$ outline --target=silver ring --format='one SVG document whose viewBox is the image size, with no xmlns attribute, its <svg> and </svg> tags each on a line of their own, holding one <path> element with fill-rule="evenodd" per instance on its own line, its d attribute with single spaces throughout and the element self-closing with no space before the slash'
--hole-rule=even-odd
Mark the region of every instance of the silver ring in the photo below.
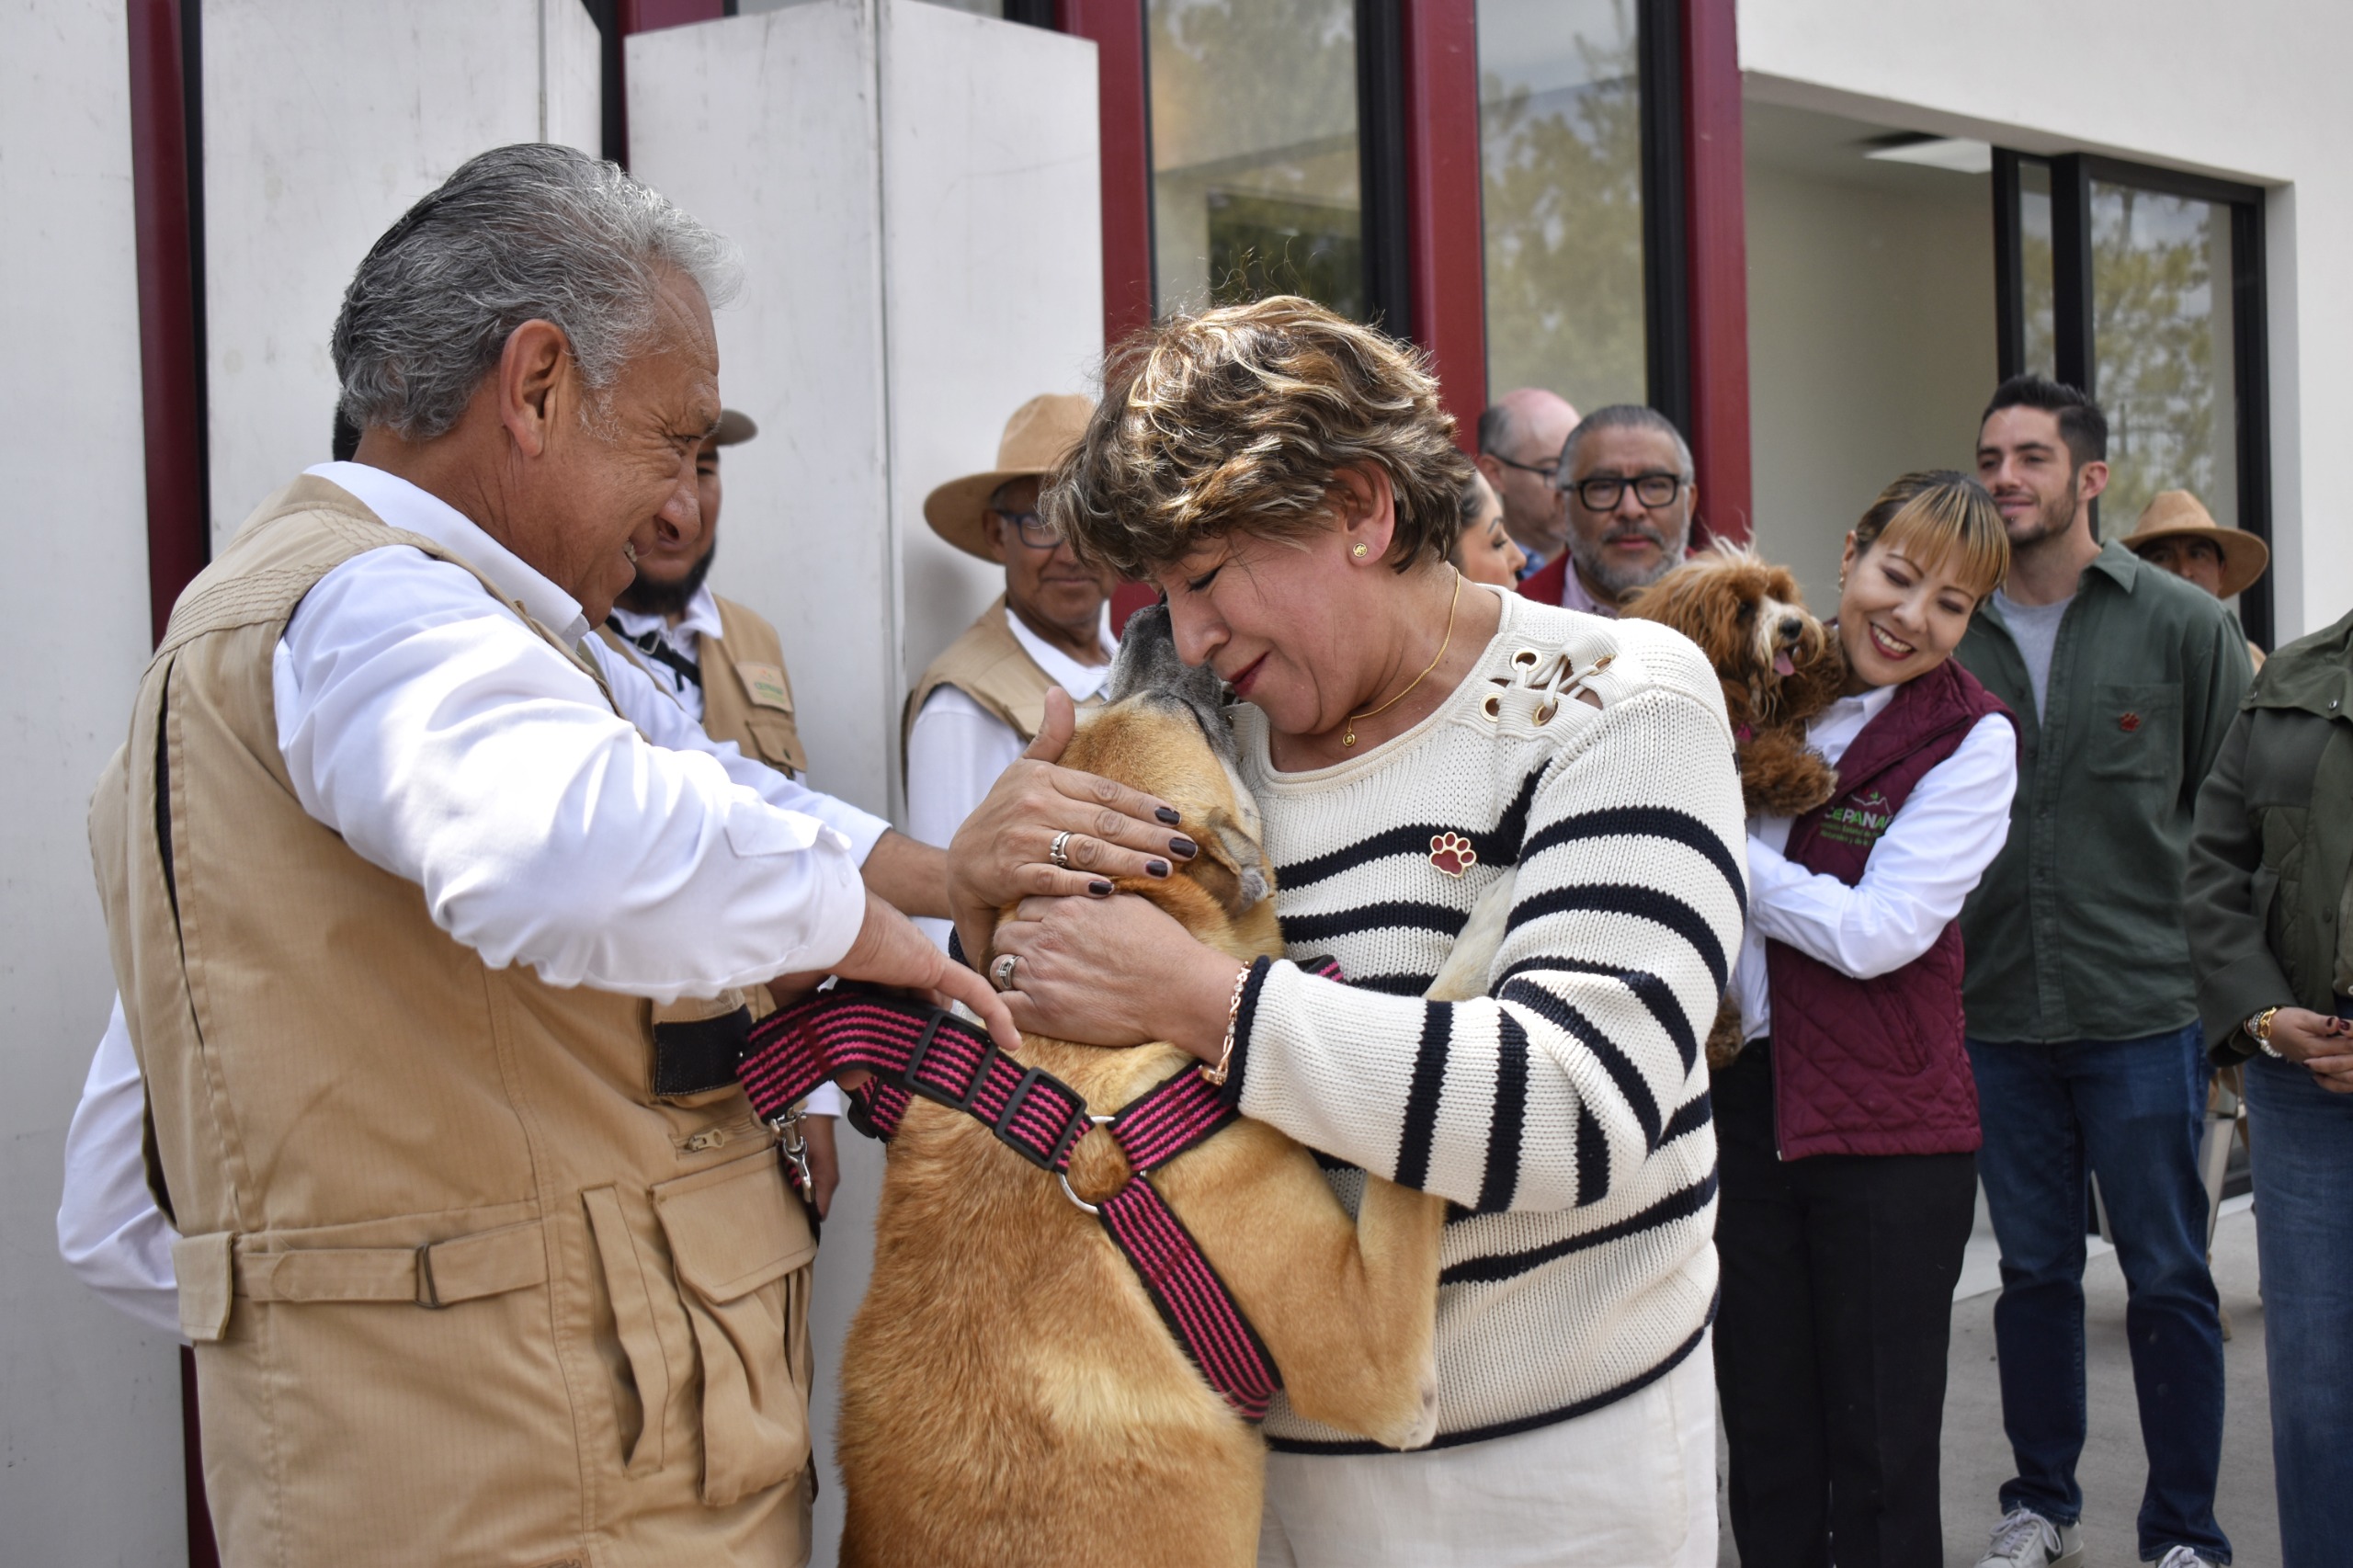
<svg viewBox="0 0 2353 1568">
<path fill-rule="evenodd" d="M 1066 1169 L 1056 1173 L 1063 1192 L 1071 1203 L 1087 1215 L 1098 1215 L 1101 1206 L 1090 1203 L 1079 1198 L 1070 1184 Z M 1106 1115 L 1090 1115 L 1089 1119 L 1094 1126 L 1107 1126 L 1116 1119 Z"/>
<path fill-rule="evenodd" d="M 1049 858 L 1059 869 L 1071 869 L 1067 851 L 1068 843 L 1074 835 L 1072 832 L 1065 830 L 1057 833 L 1050 845 Z"/>
<path fill-rule="evenodd" d="M 995 989 L 1003 993 L 1013 989 L 1014 973 L 1018 961 L 1018 954 L 1004 954 L 995 959 L 991 965 L 991 979 Z"/>
</svg>

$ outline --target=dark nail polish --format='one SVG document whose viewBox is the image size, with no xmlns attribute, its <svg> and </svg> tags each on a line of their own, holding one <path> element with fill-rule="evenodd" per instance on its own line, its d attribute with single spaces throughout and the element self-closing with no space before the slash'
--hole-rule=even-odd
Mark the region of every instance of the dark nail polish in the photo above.
<svg viewBox="0 0 2353 1568">
<path fill-rule="evenodd" d="M 1147 861 L 1145 868 L 1147 874 L 1154 878 L 1167 878 L 1170 874 L 1171 869 L 1168 861 L 1155 858 Z"/>
<path fill-rule="evenodd" d="M 1180 858 L 1190 859 L 1199 854 L 1198 846 L 1191 839 L 1180 835 L 1172 838 L 1169 842 L 1169 847 L 1172 853 Z"/>
<path fill-rule="evenodd" d="M 1155 815 L 1159 821 L 1167 825 L 1176 825 L 1180 820 L 1180 814 L 1172 808 L 1162 806 L 1155 809 Z"/>
<path fill-rule="evenodd" d="M 1091 881 L 1088 885 L 1088 892 L 1095 897 L 1108 897 L 1114 892 L 1113 884 L 1108 881 L 1098 879 Z"/>
</svg>

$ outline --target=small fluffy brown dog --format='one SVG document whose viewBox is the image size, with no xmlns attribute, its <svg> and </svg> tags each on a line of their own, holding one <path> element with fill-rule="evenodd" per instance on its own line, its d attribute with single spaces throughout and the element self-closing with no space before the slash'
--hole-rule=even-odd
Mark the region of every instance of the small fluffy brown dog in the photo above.
<svg viewBox="0 0 2353 1568">
<path fill-rule="evenodd" d="M 1836 771 L 1806 744 L 1806 722 L 1837 699 L 1847 675 L 1838 640 L 1805 608 L 1792 574 L 1743 548 L 1722 542 L 1679 564 L 1635 597 L 1623 613 L 1666 624 L 1691 639 L 1706 654 L 1719 676 L 1733 733 L 1745 809 L 1751 815 L 1799 816 L 1832 798 Z M 1727 999 L 1709 1034 L 1708 1057 L 1712 1068 L 1726 1066 L 1741 1049 L 1738 1004 Z"/>
<path fill-rule="evenodd" d="M 1190 1363 L 1103 1229 L 969 1116 L 917 1099 L 890 1147 L 871 1283 L 847 1343 L 839 1458 L 848 1510 L 840 1560 L 852 1568 L 1047 1568 L 1115 1561 L 1138 1568 L 1210 1568 L 1255 1562 L 1263 1493 L 1264 1444 Z M 1352 1221 L 1306 1150 L 1264 1124 L 1242 1119 L 1150 1177 L 1194 1235 L 1270 1351 L 1298 1413 L 1403 1449 L 1427 1443 L 1435 1430 L 1434 1322 L 1443 1201 L 1372 1177 Z M 1268 870 L 1259 846 L 1256 812 L 1227 759 L 1232 744 L 1213 676 L 1178 663 L 1161 610 L 1145 610 L 1130 622 L 1108 703 L 1081 727 L 1063 762 L 1146 790 L 1177 808 L 1202 853 L 1168 881 L 1129 883 L 1211 945 L 1242 960 L 1281 951 Z M 1031 1036 L 1021 1057 L 1078 1088 L 1097 1114 L 1114 1111 L 1194 1060 L 1169 1043 L 1105 1051 Z M 1074 1189 L 1092 1202 L 1130 1178 L 1114 1144 L 1098 1131 L 1080 1140 L 1070 1169 Z"/>
</svg>

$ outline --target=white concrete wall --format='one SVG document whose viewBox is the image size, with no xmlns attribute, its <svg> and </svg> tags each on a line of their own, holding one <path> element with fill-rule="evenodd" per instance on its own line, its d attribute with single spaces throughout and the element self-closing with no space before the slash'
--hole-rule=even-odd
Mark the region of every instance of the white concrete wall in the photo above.
<svg viewBox="0 0 2353 1568">
<path fill-rule="evenodd" d="M 1091 42 L 930 5 L 885 3 L 881 6 L 892 517 L 902 554 L 904 672 L 917 676 L 1003 587 L 1003 570 L 947 545 L 922 520 L 922 501 L 934 486 L 961 474 L 993 468 L 1006 421 L 1018 405 L 1040 392 L 1088 392 L 1102 352 L 1102 244 L 1096 50 Z"/>
<path fill-rule="evenodd" d="M 600 134 L 600 76 L 596 31 L 579 0 L 405 0 L 392 6 L 322 6 L 313 0 L 209 0 L 203 8 L 205 230 L 210 475 L 214 547 L 220 549 L 264 497 L 327 454 L 336 391 L 328 337 L 355 266 L 400 213 L 470 156 L 496 145 L 547 138 L 597 151 Z"/>
<path fill-rule="evenodd" d="M 6 0 L 0 6 L 0 209 L 10 216 L 0 227 L 0 459 L 21 584 L 9 612 L 15 645 L 28 655 L 0 696 L 0 1563 L 161 1566 L 185 1561 L 176 1349 L 97 1301 L 58 1261 L 54 1230 L 65 1129 L 107 1015 L 112 983 L 84 828 L 89 792 L 127 722 L 129 697 L 149 651 L 141 392 L 124 6 L 116 0 Z"/>
<path fill-rule="evenodd" d="M 1826 616 L 1836 606 L 1839 555 L 1845 535 L 1881 488 L 1902 473 L 1929 468 L 1971 469 L 1976 417 L 1997 376 L 1990 203 L 1986 180 L 1921 169 L 1913 192 L 1760 166 L 1752 158 L 1746 179 L 1754 518 L 1757 548 L 1797 573 L 1812 606 Z"/>
<path fill-rule="evenodd" d="M 910 680 L 1001 588 L 1001 574 L 938 541 L 921 519 L 922 497 L 940 480 L 993 466 L 1005 418 L 1037 392 L 1082 390 L 1102 344 L 1094 45 L 1058 35 L 901 0 L 819 0 L 778 11 L 637 36 L 628 43 L 632 170 L 738 243 L 747 264 L 743 296 L 718 315 L 723 399 L 760 423 L 760 437 L 730 451 L 717 585 L 779 625 L 818 786 L 881 812 L 899 809 L 899 711 Z M 817 1505 L 817 1568 L 831 1568 L 841 1526 L 841 1490 L 831 1469 L 840 1345 L 867 1282 L 882 1160 L 874 1145 L 844 1130 L 844 1173 L 816 1275 L 814 1431 L 827 1482 Z"/>
<path fill-rule="evenodd" d="M 2353 55 L 2353 9 L 2297 0 L 2251 0 L 2222 9 L 2202 0 L 1740 0 L 1739 47 L 1749 96 L 1938 133 L 1978 137 L 2029 152 L 2092 151 L 2223 176 L 2272 187 L 2268 210 L 2276 599 L 2282 639 L 2324 627 L 2353 607 L 2353 535 L 2327 467 L 2353 417 L 2353 383 L 2329 371 L 2353 358 L 2353 293 L 2328 285 L 2353 247 L 2353 96 L 2343 91 L 2341 62 Z"/>
<path fill-rule="evenodd" d="M 760 424 L 760 437 L 726 454 L 727 500 L 715 585 L 765 613 L 779 627 L 818 785 L 880 813 L 899 808 L 899 710 L 910 681 L 1002 587 L 1000 572 L 940 542 L 921 519 L 922 498 L 939 481 L 992 466 L 1006 417 L 1035 392 L 1084 390 L 1100 350 L 1100 227 L 1092 44 L 924 4 L 824 0 L 765 14 L 640 35 L 628 42 L 632 170 L 735 241 L 745 254 L 745 289 L 718 317 L 723 398 Z"/>
</svg>

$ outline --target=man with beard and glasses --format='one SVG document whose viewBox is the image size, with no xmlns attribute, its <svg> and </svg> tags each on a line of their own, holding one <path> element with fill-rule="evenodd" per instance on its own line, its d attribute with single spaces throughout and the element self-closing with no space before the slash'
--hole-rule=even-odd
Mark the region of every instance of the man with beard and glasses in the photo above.
<svg viewBox="0 0 2353 1568">
<path fill-rule="evenodd" d="M 2095 1172 L 2128 1284 L 2127 1321 L 2149 1475 L 2138 1520 L 2139 1559 L 2175 1568 L 2229 1562 L 2232 1550 L 2212 1512 L 2222 1431 L 2223 1374 L 2218 1301 L 2206 1259 L 2207 1199 L 2197 1160 L 2208 1072 L 2183 904 L 2194 802 L 2251 680 L 2246 643 L 2215 597 L 2097 536 L 2092 503 L 2108 484 L 2106 415 L 2082 391 L 2024 375 L 1997 388 L 1980 423 L 1977 472 L 2003 515 L 2013 564 L 1958 648 L 1957 659 L 2018 717 L 2024 740 L 2008 839 L 1963 909 L 1966 1029 L 1984 1128 L 1979 1170 L 2001 1252 L 2003 1288 L 1995 1318 L 2005 1423 L 2018 1465 L 1980 1568 L 2047 1568 L 2083 1561 L 2075 1466 L 2086 1437 L 2084 1304 L 2087 1168 Z"/>
<path fill-rule="evenodd" d="M 1663 415 L 1643 405 L 1608 405 L 1586 416 L 1568 435 L 1555 474 L 1555 484 L 1565 505 L 1566 550 L 1545 567 L 1522 580 L 1519 590 L 1526 597 L 1612 619 L 1626 600 L 1683 560 L 1698 495 L 1692 456 L 1681 432 Z"/>
</svg>

